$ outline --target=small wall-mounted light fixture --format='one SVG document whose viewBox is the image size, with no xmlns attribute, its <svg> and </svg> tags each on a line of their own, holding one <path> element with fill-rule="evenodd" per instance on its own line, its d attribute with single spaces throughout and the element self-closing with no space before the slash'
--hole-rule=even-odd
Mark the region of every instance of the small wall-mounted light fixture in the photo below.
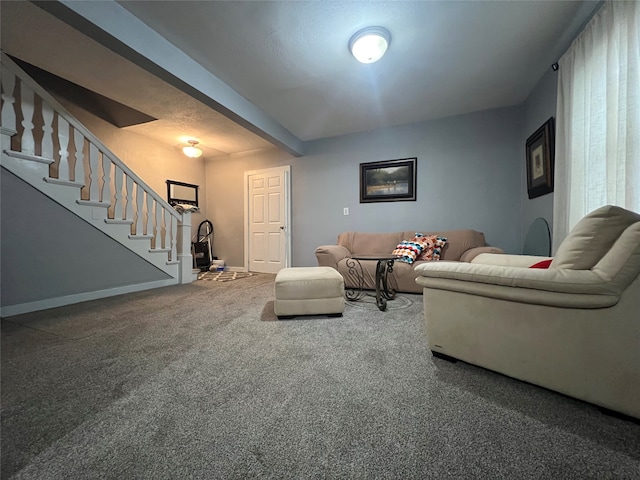
<svg viewBox="0 0 640 480">
<path fill-rule="evenodd" d="M 373 63 L 379 60 L 385 53 L 390 43 L 391 37 L 389 31 L 382 27 L 367 27 L 355 33 L 351 38 L 349 42 L 349 49 L 355 58 L 362 63 Z"/>
<path fill-rule="evenodd" d="M 191 145 L 183 147 L 183 153 L 187 156 L 191 158 L 196 158 L 200 157 L 203 153 L 201 149 L 196 147 L 196 146 L 199 142 L 195 140 L 190 140 L 187 142 Z"/>
</svg>

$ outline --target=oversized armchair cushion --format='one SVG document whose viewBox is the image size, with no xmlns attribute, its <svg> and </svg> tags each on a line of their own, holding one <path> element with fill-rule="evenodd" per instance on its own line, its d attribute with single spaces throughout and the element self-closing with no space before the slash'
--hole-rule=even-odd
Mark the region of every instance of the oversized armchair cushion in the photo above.
<svg viewBox="0 0 640 480">
<path fill-rule="evenodd" d="M 606 254 L 623 231 L 632 224 L 640 221 L 640 215 L 631 211 L 616 206 L 608 205 L 597 209 L 587 215 L 578 222 L 558 248 L 553 261 L 551 268 L 563 268 L 579 270 L 590 269 Z"/>
</svg>

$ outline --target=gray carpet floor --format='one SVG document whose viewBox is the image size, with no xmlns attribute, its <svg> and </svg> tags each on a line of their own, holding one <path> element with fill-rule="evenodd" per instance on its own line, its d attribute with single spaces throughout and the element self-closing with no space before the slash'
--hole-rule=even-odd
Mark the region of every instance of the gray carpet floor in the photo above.
<svg viewBox="0 0 640 480">
<path fill-rule="evenodd" d="M 421 295 L 403 295 L 383 313 L 370 304 L 348 304 L 343 318 L 309 317 L 280 321 L 273 315 L 273 276 L 260 274 L 230 282 L 204 282 L 127 295 L 2 319 L 2 478 L 30 479 L 95 478 L 132 479 L 198 478 L 209 479 L 277 478 L 376 479 L 483 478 L 528 479 L 640 479 L 640 425 L 602 414 L 594 406 L 461 362 L 453 364 L 432 357 L 426 346 Z"/>
</svg>

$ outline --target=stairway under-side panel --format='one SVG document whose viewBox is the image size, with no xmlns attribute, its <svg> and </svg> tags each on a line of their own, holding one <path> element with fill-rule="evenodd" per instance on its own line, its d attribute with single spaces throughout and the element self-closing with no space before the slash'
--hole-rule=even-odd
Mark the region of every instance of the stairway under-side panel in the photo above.
<svg viewBox="0 0 640 480">
<path fill-rule="evenodd" d="M 0 172 L 2 193 L 1 212 L 2 243 L 1 247 L 2 267 L 0 280 L 2 307 L 37 302 L 43 300 L 121 288 L 138 284 L 152 284 L 157 286 L 176 283 L 175 278 L 122 245 L 79 217 L 15 175 L 2 168 Z M 126 231 L 126 225 L 113 225 L 108 228 L 119 227 Z M 81 207 L 91 211 L 93 207 Z"/>
<path fill-rule="evenodd" d="M 123 224 L 107 223 L 107 203 L 103 206 L 92 206 L 80 201 L 80 185 L 74 186 L 53 181 L 48 176 L 48 164 L 30 159 L 19 153 L 8 151 L 2 151 L 2 167 L 29 184 L 34 188 L 104 233 L 173 278 L 178 278 L 178 264 L 167 262 L 167 254 L 163 249 L 161 253 L 150 253 L 151 241 L 132 241 L 130 237 L 131 232 L 130 223 Z"/>
</svg>

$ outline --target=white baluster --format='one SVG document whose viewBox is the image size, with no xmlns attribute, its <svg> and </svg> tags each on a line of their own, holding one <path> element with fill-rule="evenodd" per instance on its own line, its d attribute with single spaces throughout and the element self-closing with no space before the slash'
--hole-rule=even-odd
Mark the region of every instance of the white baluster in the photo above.
<svg viewBox="0 0 640 480">
<path fill-rule="evenodd" d="M 123 183 L 123 173 L 121 168 L 115 163 L 114 180 L 115 191 L 114 194 L 114 219 L 119 220 L 123 219 L 122 189 Z"/>
<path fill-rule="evenodd" d="M 162 210 L 160 206 L 156 200 L 155 204 L 156 222 L 155 228 L 155 249 L 162 249 Z"/>
<path fill-rule="evenodd" d="M 133 178 L 127 175 L 126 178 L 126 186 L 127 192 L 126 197 L 125 220 L 133 220 Z"/>
<path fill-rule="evenodd" d="M 59 153 L 60 157 L 58 168 L 58 179 L 65 180 L 70 180 L 69 171 L 68 155 L 69 155 L 68 149 L 69 135 L 69 125 L 66 119 L 60 115 L 58 115 L 58 136 L 60 147 Z"/>
<path fill-rule="evenodd" d="M 54 113 L 52 107 L 43 100 L 42 105 L 43 127 L 42 125 L 43 135 L 41 149 L 41 156 L 48 159 L 53 159 L 54 152 L 53 137 L 53 123 Z"/>
<path fill-rule="evenodd" d="M 99 152 L 97 146 L 92 143 L 89 143 L 89 165 L 90 171 L 89 175 L 90 177 L 89 200 L 94 202 L 99 200 L 99 175 L 98 168 Z"/>
<path fill-rule="evenodd" d="M 75 159 L 74 172 L 74 176 L 73 181 L 85 184 L 84 173 L 84 137 L 81 132 L 74 128 Z"/>
<path fill-rule="evenodd" d="M 136 218 L 135 235 L 143 235 L 143 190 L 140 184 L 136 183 Z"/>
<path fill-rule="evenodd" d="M 33 133 L 34 123 L 33 125 L 34 103 L 34 93 L 32 89 L 23 83 L 21 83 L 21 107 L 23 116 L 23 120 L 21 123 L 24 128 L 21 141 L 21 152 L 34 155 L 35 151 L 35 145 Z"/>
<path fill-rule="evenodd" d="M 111 193 L 110 178 L 111 162 L 107 155 L 102 154 L 103 175 L 103 183 L 101 196 L 100 201 L 102 202 L 111 204 L 112 200 Z"/>
<path fill-rule="evenodd" d="M 167 209 L 163 208 L 164 216 L 164 224 L 165 228 L 164 237 L 164 241 L 163 245 L 165 249 L 170 249 L 171 242 L 170 244 L 171 238 L 170 219 L 171 215 Z"/>
<path fill-rule="evenodd" d="M 145 235 L 153 236 L 153 198 L 147 191 L 146 196 L 147 203 L 146 214 L 146 224 Z"/>
<path fill-rule="evenodd" d="M 3 67 L 2 69 L 1 80 L 2 92 L 1 96 L 3 104 L 0 116 L 0 131 L 4 134 L 15 135 L 16 131 L 16 113 L 14 107 L 15 100 L 14 95 L 15 79 L 17 78 L 9 70 Z"/>
<path fill-rule="evenodd" d="M 171 252 L 170 257 L 172 262 L 177 262 L 177 227 L 176 229 L 177 223 L 176 218 L 170 215 L 171 237 Z"/>
</svg>

